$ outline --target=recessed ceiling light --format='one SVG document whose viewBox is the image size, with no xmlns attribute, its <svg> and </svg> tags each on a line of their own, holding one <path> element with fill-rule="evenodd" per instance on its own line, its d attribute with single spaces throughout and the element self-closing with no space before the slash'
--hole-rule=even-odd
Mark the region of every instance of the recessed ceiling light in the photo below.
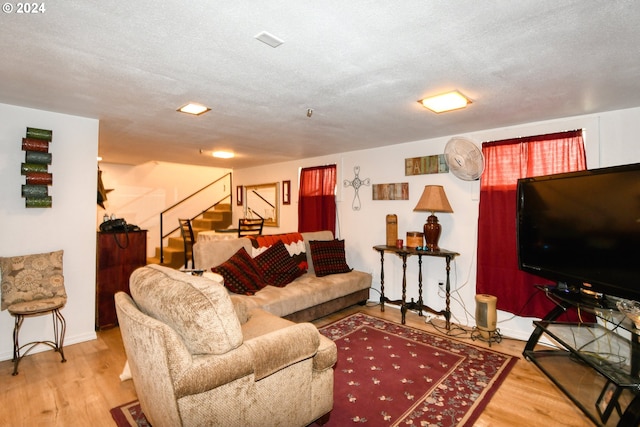
<svg viewBox="0 0 640 427">
<path fill-rule="evenodd" d="M 201 115 L 211 110 L 207 107 L 203 105 L 195 103 L 189 103 L 179 108 L 177 111 L 189 114 L 196 115 Z"/>
<path fill-rule="evenodd" d="M 426 108 L 436 113 L 446 112 L 466 107 L 466 106 L 472 102 L 458 91 L 449 92 L 417 101 L 420 103 Z"/>
<path fill-rule="evenodd" d="M 216 158 L 228 159 L 234 157 L 234 153 L 233 152 L 225 151 L 214 151 L 213 153 L 212 151 L 212 156 Z"/>
<path fill-rule="evenodd" d="M 253 37 L 256 39 L 272 47 L 273 48 L 275 48 L 279 46 L 284 43 L 284 41 L 273 35 L 267 32 L 264 32 L 264 31 Z"/>
</svg>

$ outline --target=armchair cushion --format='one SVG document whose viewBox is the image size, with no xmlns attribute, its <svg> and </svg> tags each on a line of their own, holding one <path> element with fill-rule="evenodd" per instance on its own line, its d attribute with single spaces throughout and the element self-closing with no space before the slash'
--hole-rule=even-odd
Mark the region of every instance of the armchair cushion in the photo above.
<svg viewBox="0 0 640 427">
<path fill-rule="evenodd" d="M 136 303 L 142 312 L 171 326 L 180 336 L 191 354 L 223 354 L 240 346 L 243 340 L 241 326 L 228 293 L 222 285 L 206 278 L 189 275 L 172 269 L 156 265 L 150 265 L 135 270 L 130 279 L 130 291 Z"/>
<path fill-rule="evenodd" d="M 1 310 L 6 310 L 9 306 L 27 301 L 31 302 L 35 300 L 52 299 L 48 305 L 53 307 L 66 303 L 66 294 L 62 269 L 63 255 L 63 249 L 53 252 L 0 258 L 1 284 Z"/>
</svg>

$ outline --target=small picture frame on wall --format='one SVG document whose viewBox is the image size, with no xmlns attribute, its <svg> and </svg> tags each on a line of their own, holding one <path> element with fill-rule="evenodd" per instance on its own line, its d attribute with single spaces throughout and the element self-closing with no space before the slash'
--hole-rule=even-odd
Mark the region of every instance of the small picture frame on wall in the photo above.
<svg viewBox="0 0 640 427">
<path fill-rule="evenodd" d="M 237 206 L 242 206 L 243 204 L 243 186 L 237 186 L 236 189 L 236 202 Z"/>
<path fill-rule="evenodd" d="M 291 181 L 289 180 L 283 180 L 282 185 L 282 198 L 283 196 L 282 203 L 284 205 L 290 205 L 291 202 L 290 198 L 291 188 Z"/>
</svg>

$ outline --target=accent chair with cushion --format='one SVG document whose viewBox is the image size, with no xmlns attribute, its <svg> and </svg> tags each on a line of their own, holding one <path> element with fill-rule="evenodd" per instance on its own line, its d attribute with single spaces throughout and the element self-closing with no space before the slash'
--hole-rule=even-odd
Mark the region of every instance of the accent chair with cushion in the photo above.
<svg viewBox="0 0 640 427">
<path fill-rule="evenodd" d="M 66 330 L 66 322 L 60 311 L 66 303 L 67 299 L 63 274 L 63 249 L 52 252 L 0 258 L 1 294 L 1 310 L 7 310 L 15 319 L 13 335 L 13 355 L 14 369 L 12 375 L 17 375 L 19 363 L 32 349 L 41 344 L 47 345 L 60 354 L 62 362 L 66 362 L 63 349 L 64 338 Z M 52 315 L 54 340 L 43 340 L 20 344 L 19 335 L 24 319 L 48 314 Z"/>
<path fill-rule="evenodd" d="M 333 404 L 333 367 L 337 359 L 336 345 L 309 323 L 294 323 L 259 309 L 249 310 L 242 302 L 233 303 L 219 276 L 211 274 L 214 279 L 194 276 L 157 265 L 148 265 L 135 271 L 130 278 L 131 297 L 122 291 L 115 296 L 119 324 L 134 384 L 143 411 L 153 427 L 218 425 L 231 426 L 306 426 L 331 411 Z"/>
</svg>

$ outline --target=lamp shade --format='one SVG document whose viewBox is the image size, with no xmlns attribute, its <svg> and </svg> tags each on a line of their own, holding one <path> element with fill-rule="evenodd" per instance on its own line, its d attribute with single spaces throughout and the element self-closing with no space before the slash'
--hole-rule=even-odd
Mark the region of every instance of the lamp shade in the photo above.
<svg viewBox="0 0 640 427">
<path fill-rule="evenodd" d="M 438 241 L 441 233 L 441 227 L 436 216 L 433 213 L 438 212 L 453 213 L 453 211 L 442 186 L 428 185 L 424 188 L 423 193 L 414 210 L 415 211 L 427 211 L 431 213 L 423 227 L 425 241 L 429 251 L 439 251 Z"/>
<path fill-rule="evenodd" d="M 413 211 L 443 212 L 448 213 L 453 213 L 452 208 L 447 198 L 443 187 L 439 185 L 427 185 L 424 189 L 422 195 Z"/>
</svg>

